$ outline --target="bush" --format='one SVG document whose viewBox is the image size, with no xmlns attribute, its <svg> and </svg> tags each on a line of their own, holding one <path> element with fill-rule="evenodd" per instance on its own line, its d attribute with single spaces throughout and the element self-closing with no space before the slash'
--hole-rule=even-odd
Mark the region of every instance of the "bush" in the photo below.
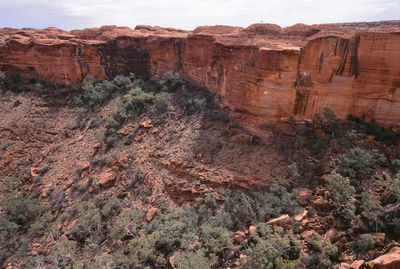
<svg viewBox="0 0 400 269">
<path fill-rule="evenodd" d="M 370 234 L 362 234 L 358 239 L 354 241 L 349 243 L 349 248 L 353 250 L 356 254 L 363 253 L 364 253 L 368 250 L 374 249 L 375 245 L 375 242 L 373 238 Z"/>
<path fill-rule="evenodd" d="M 329 198 L 331 202 L 335 205 L 334 213 L 345 218 L 345 219 L 350 220 L 354 218 L 356 209 L 353 202 L 352 198 L 355 192 L 355 188 L 350 184 L 349 178 L 341 176 L 340 174 L 336 174 L 330 175 L 325 179 L 325 186 L 329 192 Z"/>
<path fill-rule="evenodd" d="M 157 251 L 157 246 L 163 235 L 160 231 L 156 231 L 152 233 L 141 237 L 135 238 L 130 241 L 128 245 L 129 253 L 129 268 L 144 268 L 145 266 L 149 266 L 157 268 L 164 268 L 166 263 L 166 259 L 162 254 Z"/>
<path fill-rule="evenodd" d="M 169 103 L 171 98 L 169 94 L 166 92 L 162 92 L 160 93 L 155 95 L 153 103 L 154 103 L 154 107 L 153 111 L 157 113 L 162 113 L 166 112 L 168 107 L 168 103 Z"/>
<path fill-rule="evenodd" d="M 322 268 L 332 268 L 332 261 L 336 260 L 338 256 L 338 249 L 336 246 L 325 240 L 318 234 L 316 234 L 309 239 L 307 243 L 311 255 L 310 258 L 309 263 L 307 268 L 313 268 L 317 269 Z"/>
<path fill-rule="evenodd" d="M 86 241 L 100 243 L 104 238 L 103 225 L 101 221 L 101 217 L 100 210 L 96 208 L 94 204 L 90 202 L 81 202 L 74 206 L 70 215 L 77 218 L 77 220 L 72 228 L 68 231 L 68 238 L 78 242 L 83 245 Z"/>
<path fill-rule="evenodd" d="M 363 180 L 369 178 L 370 176 L 375 170 L 378 164 L 384 163 L 387 159 L 381 154 L 379 154 L 377 150 L 367 151 L 361 149 L 357 147 L 350 150 L 347 154 L 343 154 L 339 156 L 340 160 L 341 173 L 345 176 L 349 176 L 350 178 L 355 179 Z"/>
<path fill-rule="evenodd" d="M 8 190 L 11 191 L 15 190 L 19 187 L 20 183 L 20 179 L 16 177 L 6 177 L 4 181 L 6 185 Z"/>
<path fill-rule="evenodd" d="M 280 227 L 273 227 L 261 222 L 257 228 L 257 232 L 251 234 L 249 245 L 249 247 L 246 251 L 247 257 L 246 265 L 252 268 L 268 269 L 277 268 L 298 268 L 300 261 L 301 242 L 291 231 L 285 231 Z"/>
<path fill-rule="evenodd" d="M 77 246 L 76 242 L 69 240 L 62 240 L 64 241 L 57 242 L 53 247 L 51 252 L 46 258 L 47 261 L 53 264 L 55 268 L 63 268 L 67 267 L 71 268 L 76 259 L 76 252 Z"/>
<path fill-rule="evenodd" d="M 0 214 L 0 266 L 3 264 L 4 260 L 11 256 L 15 251 L 16 246 L 17 248 L 18 243 L 18 239 L 17 235 L 20 227 L 19 225 L 9 220 L 6 214 Z"/>
<path fill-rule="evenodd" d="M 244 193 L 231 191 L 228 196 L 225 197 L 224 211 L 228 213 L 232 220 L 232 226 L 228 227 L 233 230 L 242 230 L 248 227 L 255 219 L 255 213 L 252 206 L 251 201 L 249 201 L 249 197 Z"/>
<path fill-rule="evenodd" d="M 393 171 L 396 172 L 400 170 L 400 160 L 398 159 L 394 159 L 391 164 L 392 166 Z"/>
<path fill-rule="evenodd" d="M 115 198 L 110 198 L 104 206 L 101 211 L 101 214 L 105 220 L 107 220 L 116 216 L 117 216 L 120 211 L 121 207 L 121 203 L 120 203 L 119 199 Z"/>
<path fill-rule="evenodd" d="M 128 211 L 124 211 L 119 214 L 114 224 L 111 228 L 110 233 L 111 238 L 115 241 L 120 240 L 124 240 L 130 238 L 134 238 L 138 237 L 142 228 L 144 228 L 144 214 L 138 208 L 133 208 Z"/>
<path fill-rule="evenodd" d="M 233 238 L 232 240 L 233 233 L 227 229 L 222 227 L 214 227 L 208 224 L 201 225 L 201 240 L 207 256 L 213 258 L 211 257 L 218 256 L 224 260 L 233 249 L 234 251 Z"/>
<path fill-rule="evenodd" d="M 200 249 L 195 252 L 189 251 L 191 252 L 183 252 L 177 255 L 175 259 L 175 262 L 176 268 L 181 269 L 211 269 L 210 264 L 210 260 L 205 257 L 204 249 Z"/>
<path fill-rule="evenodd" d="M 19 225 L 27 227 L 39 217 L 46 209 L 41 205 L 37 199 L 32 197 L 33 196 L 25 197 L 18 194 L 16 195 L 7 195 L 2 201 L 2 206 L 5 213 L 7 214 L 10 221 L 17 223 Z"/>
<path fill-rule="evenodd" d="M 187 226 L 186 223 L 182 222 L 182 211 L 177 210 L 167 215 L 158 216 L 152 220 L 152 222 L 148 224 L 147 233 L 151 233 L 157 231 L 161 233 L 161 237 L 157 244 L 158 249 L 166 254 L 171 252 L 175 249 L 179 248 L 181 245 L 181 238 L 183 234 L 185 234 Z"/>
<path fill-rule="evenodd" d="M 45 213 L 34 222 L 30 227 L 28 233 L 32 235 L 38 236 L 43 235 L 47 232 L 47 228 L 48 228 L 50 223 L 52 219 L 52 215 L 48 213 Z"/>
<path fill-rule="evenodd" d="M 364 191 L 361 196 L 361 203 L 360 207 L 362 216 L 366 218 L 368 221 L 368 223 L 371 227 L 371 224 L 375 223 L 374 228 L 375 232 L 377 232 L 378 228 L 378 218 L 382 215 L 383 211 L 383 207 L 380 204 L 378 199 L 372 195 L 367 191 Z"/>
<path fill-rule="evenodd" d="M 395 133 L 392 129 L 381 126 L 374 120 L 371 121 L 371 122 L 367 124 L 366 129 L 366 133 L 374 135 L 375 139 L 376 140 L 386 144 L 387 145 L 393 145 L 397 144 L 399 139 L 399 135 Z"/>
<path fill-rule="evenodd" d="M 181 74 L 179 73 L 175 73 L 171 71 L 168 71 L 164 73 L 158 81 L 159 84 L 162 90 L 165 91 L 172 92 L 176 90 L 183 85 L 184 85 L 184 79 L 183 79 Z"/>
</svg>

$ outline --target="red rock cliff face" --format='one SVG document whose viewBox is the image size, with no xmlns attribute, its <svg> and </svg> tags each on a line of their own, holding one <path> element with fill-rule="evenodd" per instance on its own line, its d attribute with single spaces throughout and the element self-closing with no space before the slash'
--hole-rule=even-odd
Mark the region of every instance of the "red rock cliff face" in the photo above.
<svg viewBox="0 0 400 269">
<path fill-rule="evenodd" d="M 303 117 L 311 117 L 316 113 L 322 113 L 325 107 L 329 107 L 339 116 L 344 118 L 349 114 L 359 115 L 366 113 L 383 124 L 398 125 L 400 121 L 400 21 L 319 25 L 296 25 L 282 29 L 278 25 L 256 24 L 245 28 L 224 26 L 200 27 L 191 32 L 168 28 L 137 26 L 135 30 L 125 27 L 106 26 L 69 32 L 54 28 L 40 30 L 25 28 L 21 30 L 8 28 L 0 29 L 0 70 L 14 70 L 28 76 L 35 75 L 47 80 L 68 84 L 81 81 L 86 75 L 91 74 L 100 79 L 132 72 L 141 77 L 155 77 L 169 70 L 182 71 L 186 77 L 218 94 L 223 102 L 233 110 L 240 110 L 268 119 L 276 119 L 294 114 Z"/>
</svg>

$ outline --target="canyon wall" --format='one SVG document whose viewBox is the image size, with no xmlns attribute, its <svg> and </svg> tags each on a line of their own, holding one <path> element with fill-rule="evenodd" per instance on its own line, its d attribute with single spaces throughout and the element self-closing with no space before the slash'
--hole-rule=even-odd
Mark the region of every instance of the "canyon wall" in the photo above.
<svg viewBox="0 0 400 269">
<path fill-rule="evenodd" d="M 180 71 L 190 80 L 207 88 L 221 97 L 222 102 L 233 110 L 243 111 L 270 120 L 292 115 L 309 118 L 328 107 L 343 119 L 349 114 L 361 116 L 364 112 L 384 125 L 400 125 L 400 20 L 386 22 L 313 25 L 309 26 L 300 24 L 285 28 L 270 24 L 255 24 L 245 28 L 225 26 L 198 27 L 193 31 L 186 31 L 169 28 L 138 26 L 133 30 L 126 27 L 104 26 L 100 28 L 66 31 L 51 27 L 40 30 L 30 28 L 18 29 L 0 28 L 0 71 L 12 70 L 27 76 L 35 76 L 45 80 L 68 84 L 79 83 L 86 75 L 91 74 L 100 79 L 132 73 L 145 78 L 156 77 L 169 70 Z"/>
</svg>

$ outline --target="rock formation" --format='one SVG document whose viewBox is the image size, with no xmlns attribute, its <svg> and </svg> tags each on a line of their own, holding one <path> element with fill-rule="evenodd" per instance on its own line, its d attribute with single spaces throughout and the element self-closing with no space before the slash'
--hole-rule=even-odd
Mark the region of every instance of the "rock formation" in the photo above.
<svg viewBox="0 0 400 269">
<path fill-rule="evenodd" d="M 201 26 L 192 31 L 186 31 L 169 28 L 138 26 L 133 30 L 127 27 L 106 26 L 89 29 L 66 31 L 51 27 L 40 30 L 29 28 L 18 29 L 0 28 L 0 71 L 12 70 L 27 76 L 35 76 L 45 80 L 68 84 L 78 83 L 89 73 L 100 79 L 133 72 L 140 77 L 155 77 L 169 70 L 182 71 L 186 77 L 216 93 L 225 105 L 234 110 L 244 111 L 268 120 L 294 115 L 307 118 L 311 117 L 316 113 L 322 113 L 327 106 L 343 119 L 349 114 L 360 116 L 366 114 L 384 125 L 398 125 L 400 121 L 400 21 L 385 21 L 387 22 L 331 24 L 307 26 L 299 24 L 284 28 L 271 24 L 254 24 L 246 28 L 225 26 Z"/>
</svg>

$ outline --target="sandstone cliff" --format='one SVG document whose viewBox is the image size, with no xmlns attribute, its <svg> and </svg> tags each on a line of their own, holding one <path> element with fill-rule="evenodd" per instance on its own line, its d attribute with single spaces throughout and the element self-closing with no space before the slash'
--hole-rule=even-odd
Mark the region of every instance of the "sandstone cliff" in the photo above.
<svg viewBox="0 0 400 269">
<path fill-rule="evenodd" d="M 244 111 L 269 120 L 294 115 L 307 118 L 323 111 L 327 106 L 340 117 L 345 118 L 348 114 L 361 115 L 365 113 L 386 125 L 398 125 L 400 121 L 400 20 L 387 22 L 331 24 L 309 26 L 300 24 L 284 28 L 271 24 L 255 24 L 246 28 L 225 26 L 199 27 L 192 32 L 169 28 L 138 26 L 133 30 L 127 27 L 106 26 L 89 29 L 66 31 L 51 27 L 40 30 L 30 28 L 16 29 L 6 28 L 0 29 L 0 70 L 13 70 L 28 76 L 36 76 L 43 79 L 68 84 L 79 82 L 90 73 L 101 80 L 120 73 L 125 74 L 132 72 L 138 76 L 147 78 L 157 76 L 168 70 L 182 71 L 187 78 L 206 87 L 220 96 L 224 104 L 234 110 Z"/>
</svg>

